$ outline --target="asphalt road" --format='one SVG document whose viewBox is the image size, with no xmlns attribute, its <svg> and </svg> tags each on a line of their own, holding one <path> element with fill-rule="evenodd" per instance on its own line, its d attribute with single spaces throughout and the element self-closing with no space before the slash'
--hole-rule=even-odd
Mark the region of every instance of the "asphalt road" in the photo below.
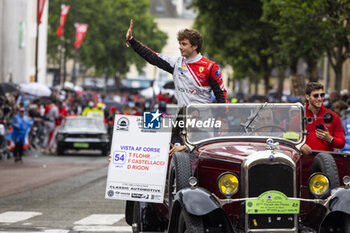
<svg viewBox="0 0 350 233">
<path fill-rule="evenodd" d="M 124 216 L 125 201 L 109 200 L 104 198 L 105 189 L 107 174 L 107 157 L 96 154 L 87 154 L 58 156 L 54 155 L 44 155 L 37 151 L 32 151 L 23 157 L 23 163 L 16 163 L 12 160 L 0 161 L 0 233 L 15 232 L 46 232 L 55 233 L 78 232 L 131 232 L 131 228 L 125 223 Z"/>
</svg>

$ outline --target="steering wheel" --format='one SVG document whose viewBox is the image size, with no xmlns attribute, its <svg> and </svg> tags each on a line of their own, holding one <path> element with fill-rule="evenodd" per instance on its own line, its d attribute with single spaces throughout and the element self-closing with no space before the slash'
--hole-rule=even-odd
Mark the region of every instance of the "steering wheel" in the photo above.
<svg viewBox="0 0 350 233">
<path fill-rule="evenodd" d="M 281 131 L 285 133 L 286 131 L 287 130 L 283 128 L 283 127 L 275 125 L 265 125 L 260 127 L 255 128 L 254 132 L 255 131 L 256 132 L 260 132 L 262 129 L 267 128 L 273 128 L 283 130 Z"/>
</svg>

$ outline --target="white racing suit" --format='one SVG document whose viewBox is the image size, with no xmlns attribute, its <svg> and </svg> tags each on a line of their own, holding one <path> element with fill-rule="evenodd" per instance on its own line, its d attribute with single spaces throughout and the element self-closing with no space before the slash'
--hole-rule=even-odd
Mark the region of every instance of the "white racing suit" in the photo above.
<svg viewBox="0 0 350 233">
<path fill-rule="evenodd" d="M 196 56 L 192 58 L 177 57 L 158 54 L 143 45 L 139 42 L 132 38 L 129 42 L 134 50 L 143 58 L 151 64 L 156 66 L 172 74 L 176 90 L 175 95 L 179 107 L 183 107 L 185 105 L 201 103 L 211 103 L 211 90 L 213 90 L 217 103 L 227 103 L 226 92 L 223 83 L 221 72 L 217 64 L 214 62 L 202 56 L 200 53 Z"/>
</svg>

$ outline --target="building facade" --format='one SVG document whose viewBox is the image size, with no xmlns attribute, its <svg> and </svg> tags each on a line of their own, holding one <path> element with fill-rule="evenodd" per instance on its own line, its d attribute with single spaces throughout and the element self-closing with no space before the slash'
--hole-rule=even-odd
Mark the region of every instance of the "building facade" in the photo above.
<svg viewBox="0 0 350 233">
<path fill-rule="evenodd" d="M 36 49 L 37 39 L 37 0 L 0 0 L 0 32 L 1 36 L 0 47 L 0 81 L 2 82 L 27 83 L 35 80 L 36 70 L 36 60 L 37 58 L 37 70 L 38 74 L 37 81 L 41 83 L 47 84 L 46 75 L 46 64 L 47 30 L 48 8 L 49 0 L 46 0 L 43 13 L 41 20 L 42 22 L 39 26 L 38 30 L 39 32 L 38 49 Z"/>
</svg>

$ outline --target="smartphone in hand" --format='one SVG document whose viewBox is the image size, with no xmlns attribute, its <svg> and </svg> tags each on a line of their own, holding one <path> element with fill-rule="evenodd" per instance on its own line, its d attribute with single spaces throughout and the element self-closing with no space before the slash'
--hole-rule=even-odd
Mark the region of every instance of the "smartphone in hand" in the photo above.
<svg viewBox="0 0 350 233">
<path fill-rule="evenodd" d="M 325 129 L 324 125 L 320 124 L 317 124 L 316 127 L 316 129 L 319 129 L 325 131 Z"/>
</svg>

